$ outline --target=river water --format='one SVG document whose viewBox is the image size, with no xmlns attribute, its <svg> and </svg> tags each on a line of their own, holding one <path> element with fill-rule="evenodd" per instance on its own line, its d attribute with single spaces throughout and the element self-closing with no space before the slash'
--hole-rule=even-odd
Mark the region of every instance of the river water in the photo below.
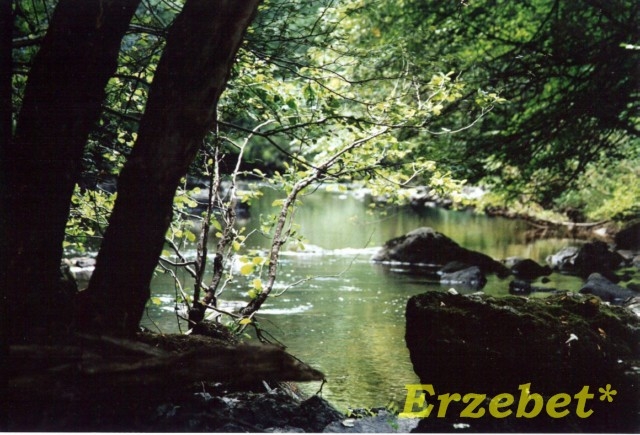
<svg viewBox="0 0 640 435">
<path fill-rule="evenodd" d="M 348 408 L 383 406 L 393 401 L 403 405 L 406 392 L 403 385 L 417 382 L 404 341 L 404 311 L 407 300 L 413 295 L 429 290 L 447 291 L 451 286 L 442 286 L 398 269 L 371 263 L 370 258 L 384 242 L 422 226 L 429 226 L 446 235 L 464 247 L 482 252 L 498 260 L 513 256 L 530 258 L 543 264 L 546 256 L 577 242 L 570 240 L 551 239 L 528 242 L 525 234 L 526 226 L 523 222 L 465 212 L 426 207 L 419 209 L 391 209 L 371 214 L 368 200 L 350 194 L 319 190 L 303 198 L 294 219 L 306 241 L 304 249 L 285 247 L 274 292 L 283 292 L 276 298 L 270 298 L 258 314 L 259 325 L 287 346 L 289 352 L 323 372 L 328 377 L 321 394 L 342 412 Z M 153 330 L 178 332 L 175 311 L 176 290 L 173 280 L 166 274 L 157 276 L 152 283 L 152 291 L 160 305 L 150 305 L 142 324 Z M 240 223 L 248 233 L 259 227 L 261 218 L 279 211 L 272 204 L 283 192 L 266 189 L 264 196 L 251 204 L 250 218 Z M 220 298 L 221 308 L 241 307 L 249 300 L 247 279 L 240 277 L 226 288 Z M 581 283 L 575 278 L 553 273 L 547 286 L 575 291 Z M 508 295 L 508 281 L 489 276 L 484 292 L 496 295 Z M 247 248 L 264 250 L 270 245 L 267 238 L 255 233 L 247 241 Z M 304 392 L 315 393 L 320 383 L 302 384 Z M 297 281 L 304 281 L 295 287 L 286 288 Z M 190 280 L 182 273 L 187 289 Z"/>
</svg>

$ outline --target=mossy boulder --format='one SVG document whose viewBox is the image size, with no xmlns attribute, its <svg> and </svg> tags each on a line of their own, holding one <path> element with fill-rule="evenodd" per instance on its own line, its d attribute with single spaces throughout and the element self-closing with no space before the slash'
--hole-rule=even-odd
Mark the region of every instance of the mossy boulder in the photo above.
<svg viewBox="0 0 640 435">
<path fill-rule="evenodd" d="M 618 391 L 614 404 L 592 400 L 596 417 L 589 420 L 593 428 L 606 429 L 607 421 L 624 425 L 616 428 L 629 430 L 628 422 L 639 423 L 640 376 L 637 367 L 640 361 L 640 318 L 622 307 L 607 306 L 596 297 L 570 293 L 557 294 L 546 298 L 527 298 L 515 296 L 497 298 L 477 294 L 464 296 L 442 292 L 429 292 L 411 297 L 406 310 L 406 340 L 414 370 L 423 384 L 432 384 L 437 393 L 484 393 L 488 398 L 504 393 L 518 394 L 519 385 L 531 384 L 531 391 L 548 398 L 559 393 L 576 394 L 585 386 L 589 386 L 592 394 L 609 384 Z"/>
</svg>

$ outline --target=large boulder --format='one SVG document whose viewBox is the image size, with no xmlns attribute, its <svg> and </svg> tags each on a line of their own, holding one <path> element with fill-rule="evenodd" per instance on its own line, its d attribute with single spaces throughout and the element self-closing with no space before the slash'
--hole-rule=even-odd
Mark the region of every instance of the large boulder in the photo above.
<svg viewBox="0 0 640 435">
<path fill-rule="evenodd" d="M 554 270 L 574 274 L 586 278 L 593 273 L 599 273 L 604 276 L 613 281 L 617 281 L 618 279 L 613 272 L 623 264 L 624 258 L 618 253 L 610 250 L 606 243 L 599 241 L 584 244 L 580 247 L 568 247 L 551 256 L 547 257 L 547 262 Z"/>
<path fill-rule="evenodd" d="M 502 264 L 484 254 L 464 248 L 446 236 L 428 227 L 422 227 L 401 236 L 388 241 L 371 259 L 375 262 L 397 262 L 421 265 L 435 265 L 442 266 L 455 261 L 478 267 L 487 273 L 494 273 L 501 277 L 509 274 L 509 270 Z"/>
<path fill-rule="evenodd" d="M 424 385 L 431 385 L 436 393 L 426 399 L 437 406 L 440 395 L 457 393 L 464 397 L 468 393 L 485 394 L 487 399 L 506 393 L 513 395 L 516 401 L 528 390 L 532 394 L 536 393 L 547 399 L 563 392 L 573 397 L 588 386 L 590 394 L 598 395 L 598 390 L 609 384 L 618 392 L 613 403 L 590 400 L 586 408 L 595 410 L 589 419 L 573 419 L 575 423 L 590 431 L 627 431 L 639 428 L 640 376 L 634 368 L 640 359 L 640 318 L 621 307 L 608 307 L 595 298 L 578 294 L 566 293 L 543 298 L 527 298 L 512 296 L 497 298 L 477 294 L 465 296 L 441 292 L 429 292 L 409 298 L 406 311 L 406 340 L 414 370 Z M 545 420 L 529 419 L 527 430 L 566 430 L 563 419 L 556 419 L 551 426 L 535 426 Z M 452 403 L 451 415 L 458 414 L 463 403 Z M 472 431 L 480 427 L 475 419 L 467 419 Z M 526 423 L 524 418 L 518 418 L 519 423 Z M 575 399 L 570 406 L 575 411 Z M 489 421 L 497 420 L 487 415 Z M 511 407 L 515 413 L 516 404 Z"/>
<path fill-rule="evenodd" d="M 593 273 L 600 273 L 606 276 L 610 276 L 612 271 L 617 269 L 624 262 L 624 258 L 616 252 L 610 250 L 607 244 L 601 241 L 596 241 L 584 244 L 580 249 L 574 261 L 574 265 L 578 273 L 582 276 L 587 277 Z"/>
</svg>

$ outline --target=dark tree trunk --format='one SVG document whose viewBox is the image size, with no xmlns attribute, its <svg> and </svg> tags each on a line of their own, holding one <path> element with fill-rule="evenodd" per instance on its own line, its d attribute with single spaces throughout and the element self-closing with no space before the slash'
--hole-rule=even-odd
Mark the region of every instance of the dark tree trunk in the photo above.
<svg viewBox="0 0 640 435">
<path fill-rule="evenodd" d="M 104 98 L 105 85 L 116 69 L 120 43 L 140 0 L 61 0 L 56 7 L 49 28 L 31 69 L 13 141 L 2 157 L 7 170 L 6 177 L 8 198 L 7 209 L 7 288 L 15 297 L 11 299 L 11 326 L 15 338 L 25 339 L 40 333 L 57 314 L 53 304 L 62 297 L 57 293 L 59 271 L 65 227 L 69 211 L 70 198 L 81 169 L 81 159 L 88 136 L 99 116 Z"/>
<path fill-rule="evenodd" d="M 12 0 L 0 0 L 0 241 L 5 241 L 7 236 L 6 215 L 7 207 L 6 200 L 7 196 L 5 176 L 6 176 L 5 153 L 11 141 L 12 133 L 11 129 L 12 123 L 11 85 L 12 73 L 12 31 L 13 27 L 12 6 Z M 0 361 L 8 361 L 8 344 L 7 335 L 8 331 L 7 296 L 6 269 L 3 265 L 7 264 L 7 258 L 3 242 L 0 242 Z M 7 364 L 0 364 L 0 419 L 0 430 L 6 430 L 6 407 L 4 403 L 6 397 L 7 375 Z"/>
<path fill-rule="evenodd" d="M 157 69 L 144 116 L 140 123 L 137 142 L 121 174 L 118 185 L 118 196 L 88 289 L 81 293 L 79 317 L 84 328 L 119 335 L 133 333 L 137 328 L 150 293 L 149 285 L 164 243 L 164 238 L 172 217 L 172 203 L 179 180 L 185 174 L 207 132 L 215 126 L 217 101 L 226 83 L 237 51 L 243 39 L 245 31 L 255 13 L 259 0 L 188 0 L 169 32 L 166 47 Z"/>
</svg>

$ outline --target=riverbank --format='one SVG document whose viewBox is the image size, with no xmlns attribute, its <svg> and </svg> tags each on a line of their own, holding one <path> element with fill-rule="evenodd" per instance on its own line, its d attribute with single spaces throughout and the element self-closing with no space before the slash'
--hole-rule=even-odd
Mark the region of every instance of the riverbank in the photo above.
<svg viewBox="0 0 640 435">
<path fill-rule="evenodd" d="M 588 221 L 582 212 L 576 209 L 569 209 L 559 212 L 523 205 L 511 207 L 485 204 L 483 198 L 489 193 L 478 187 L 466 186 L 455 197 L 441 196 L 426 187 L 410 188 L 400 196 L 405 196 L 410 207 L 415 210 L 425 207 L 462 208 L 471 210 L 477 213 L 492 217 L 499 217 L 526 222 L 530 226 L 526 232 L 528 240 L 534 240 L 542 238 L 566 238 L 612 242 L 616 234 L 625 227 L 634 223 L 637 219 L 624 222 L 617 222 L 611 219 L 601 219 L 597 221 Z M 385 198 L 376 198 L 380 202 L 385 202 Z"/>
</svg>

